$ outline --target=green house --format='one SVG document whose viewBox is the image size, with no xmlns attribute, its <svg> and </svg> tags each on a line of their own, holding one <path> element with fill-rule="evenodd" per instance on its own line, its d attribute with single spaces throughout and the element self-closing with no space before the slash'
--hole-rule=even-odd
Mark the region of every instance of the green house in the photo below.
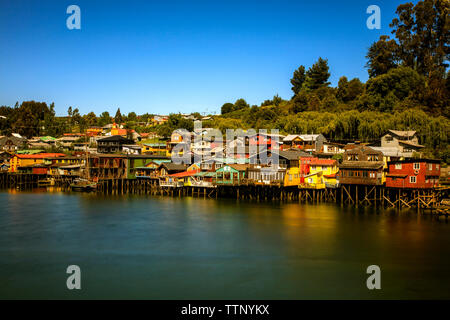
<svg viewBox="0 0 450 320">
<path fill-rule="evenodd" d="M 228 164 L 216 170 L 216 175 L 215 179 L 216 184 L 221 185 L 234 185 L 239 184 L 246 176 L 246 172 L 249 165 L 243 164 Z"/>
<path fill-rule="evenodd" d="M 135 179 L 136 177 L 135 172 L 136 174 L 136 169 L 144 167 L 146 167 L 147 164 L 151 162 L 168 162 L 172 161 L 168 157 L 159 155 L 128 155 L 127 158 L 127 178 L 130 179 Z"/>
</svg>

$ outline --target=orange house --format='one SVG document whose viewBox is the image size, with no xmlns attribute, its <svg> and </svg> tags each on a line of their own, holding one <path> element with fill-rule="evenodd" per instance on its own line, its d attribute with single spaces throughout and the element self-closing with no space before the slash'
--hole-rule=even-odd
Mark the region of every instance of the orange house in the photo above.
<svg viewBox="0 0 450 320">
<path fill-rule="evenodd" d="M 112 136 L 117 135 L 127 135 L 127 130 L 125 129 L 121 129 L 119 125 L 115 123 L 114 123 L 111 129 L 111 134 Z"/>
<path fill-rule="evenodd" d="M 42 164 L 46 158 L 60 157 L 64 157 L 65 155 L 66 154 L 58 153 L 39 153 L 37 154 L 15 154 L 10 160 L 10 165 L 9 172 L 17 172 L 17 168 L 19 167 L 23 167 L 38 164 Z"/>
</svg>

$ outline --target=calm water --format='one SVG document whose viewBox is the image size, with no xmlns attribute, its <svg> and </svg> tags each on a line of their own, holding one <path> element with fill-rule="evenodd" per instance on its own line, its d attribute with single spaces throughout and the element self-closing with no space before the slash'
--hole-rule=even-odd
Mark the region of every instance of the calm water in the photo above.
<svg viewBox="0 0 450 320">
<path fill-rule="evenodd" d="M 450 298 L 450 224 L 443 218 L 437 219 L 411 212 L 379 211 L 372 209 L 346 209 L 333 205 L 312 205 L 237 202 L 233 200 L 208 200 L 192 198 L 155 198 L 143 196 L 115 197 L 84 194 L 0 192 L 0 298 L 92 298 L 261 299 L 352 298 L 375 299 L 408 298 Z M 66 290 L 66 267 L 72 264 L 80 265 L 82 275 L 82 291 Z M 382 290 L 374 292 L 366 288 L 366 267 L 374 263 L 381 267 Z"/>
</svg>

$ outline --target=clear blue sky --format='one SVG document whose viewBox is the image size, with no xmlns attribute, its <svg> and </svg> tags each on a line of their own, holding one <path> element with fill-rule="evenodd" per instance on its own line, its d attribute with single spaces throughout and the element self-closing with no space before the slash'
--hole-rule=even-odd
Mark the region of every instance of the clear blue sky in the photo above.
<svg viewBox="0 0 450 320">
<path fill-rule="evenodd" d="M 81 113 L 108 111 L 113 114 L 119 106 L 123 114 L 132 111 L 137 113 L 204 112 L 219 111 L 222 104 L 243 97 L 251 104 L 258 104 L 278 93 L 282 98 L 289 99 L 292 94 L 289 81 L 294 70 L 302 64 L 308 67 L 320 56 L 329 59 L 332 85 L 336 85 L 339 78 L 344 75 L 367 80 L 367 71 L 364 67 L 367 48 L 382 34 L 390 33 L 389 24 L 395 14 L 396 7 L 407 0 L 377 1 L 373 0 L 337 1 L 248 1 L 242 0 L 124 1 L 70 0 L 47 1 L 0 0 L 0 105 L 14 105 L 16 101 L 33 100 L 55 103 L 57 115 L 65 115 L 69 106 L 78 107 Z M 81 30 L 67 30 L 66 25 L 66 7 L 76 3 L 81 9 Z M 374 3 L 381 8 L 381 30 L 368 30 L 366 8 Z"/>
</svg>

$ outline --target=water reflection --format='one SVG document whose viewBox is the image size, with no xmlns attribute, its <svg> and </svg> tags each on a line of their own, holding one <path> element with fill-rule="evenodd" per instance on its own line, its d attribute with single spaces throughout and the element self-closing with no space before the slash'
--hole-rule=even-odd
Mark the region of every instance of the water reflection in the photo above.
<svg viewBox="0 0 450 320">
<path fill-rule="evenodd" d="M 60 189 L 49 192 L 20 192 L 12 191 L 0 193 L 3 208 L 0 217 L 0 264 L 2 271 L 0 297 L 74 298 L 64 287 L 66 266 L 71 263 L 81 265 L 88 285 L 77 297 L 86 298 L 207 298 L 213 299 L 246 298 L 296 299 L 307 298 L 449 298 L 450 230 L 447 222 L 420 215 L 413 211 L 403 211 L 342 207 L 328 204 L 312 205 L 293 203 L 260 203 L 220 199 L 176 198 L 141 196 L 110 196 L 91 194 L 64 193 Z M 365 286 L 366 268 L 373 263 L 381 266 L 383 277 L 382 292 L 369 292 Z"/>
</svg>

